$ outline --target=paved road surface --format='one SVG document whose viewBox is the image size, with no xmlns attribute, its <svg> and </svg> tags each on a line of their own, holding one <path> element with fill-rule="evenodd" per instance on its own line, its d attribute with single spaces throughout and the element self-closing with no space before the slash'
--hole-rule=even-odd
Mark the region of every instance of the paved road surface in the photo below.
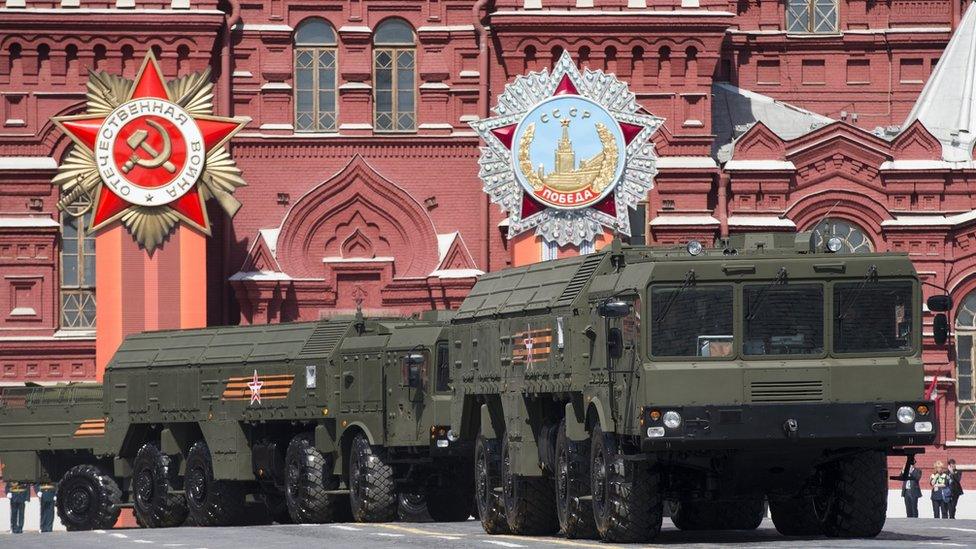
<svg viewBox="0 0 976 549">
<path fill-rule="evenodd" d="M 133 549 L 171 548 L 192 549 L 309 549 L 316 548 L 397 549 L 406 547 L 447 549 L 454 548 L 501 549 L 582 548 L 609 549 L 615 546 L 594 541 L 485 535 L 478 522 L 472 520 L 464 523 L 285 525 L 213 528 L 136 529 L 88 532 L 25 533 L 15 538 L 9 534 L 0 534 L 0 547 L 15 549 Z M 768 518 L 756 532 L 688 533 L 677 531 L 666 518 L 663 533 L 650 547 L 671 547 L 692 548 L 722 546 L 777 548 L 811 547 L 822 548 L 853 548 L 870 547 L 901 548 L 976 547 L 976 520 L 889 519 L 884 532 L 874 540 L 840 540 L 820 538 L 784 538 L 778 535 Z"/>
</svg>

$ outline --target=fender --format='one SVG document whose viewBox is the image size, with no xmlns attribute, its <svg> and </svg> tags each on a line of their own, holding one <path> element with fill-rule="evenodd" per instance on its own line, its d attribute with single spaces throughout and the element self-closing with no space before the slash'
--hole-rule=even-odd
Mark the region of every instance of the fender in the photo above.
<svg viewBox="0 0 976 549">
<path fill-rule="evenodd" d="M 480 408 L 480 434 L 487 439 L 497 439 L 498 435 L 496 431 L 491 417 L 491 413 L 488 404 L 482 404 Z"/>
<path fill-rule="evenodd" d="M 602 401 L 599 396 L 591 396 L 587 411 L 587 421 L 589 418 L 592 410 L 596 414 L 595 418 L 600 426 L 602 431 L 606 433 L 614 432 L 615 427 L 614 423 L 610 417 L 605 405 Z"/>
<path fill-rule="evenodd" d="M 233 420 L 205 421 L 199 423 L 202 433 L 210 452 L 213 466 L 215 480 L 254 480 L 254 473 L 252 467 L 252 458 L 250 444 L 239 421 Z"/>
<path fill-rule="evenodd" d="M 372 445 L 376 445 L 377 443 L 372 433 L 365 423 L 358 421 L 354 421 L 347 424 L 339 438 L 344 437 L 346 432 L 355 427 L 360 429 L 366 436 L 371 446 Z"/>
</svg>

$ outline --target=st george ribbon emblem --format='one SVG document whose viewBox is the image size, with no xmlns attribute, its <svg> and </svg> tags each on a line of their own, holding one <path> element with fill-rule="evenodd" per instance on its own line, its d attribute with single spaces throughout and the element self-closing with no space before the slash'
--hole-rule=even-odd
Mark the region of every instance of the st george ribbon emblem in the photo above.
<svg viewBox="0 0 976 549">
<path fill-rule="evenodd" d="M 164 80 L 154 55 L 150 51 L 134 81 L 100 72 L 91 72 L 88 85 L 87 114 L 54 118 L 54 122 L 74 141 L 75 146 L 62 164 L 54 181 L 62 188 L 63 197 L 57 207 L 77 215 L 82 202 L 81 214 L 91 209 L 91 230 L 96 230 L 118 219 L 132 233 L 137 242 L 151 253 L 169 234 L 177 222 L 181 221 L 209 235 L 210 229 L 204 203 L 207 198 L 214 196 L 232 217 L 241 206 L 231 193 L 245 183 L 224 145 L 246 123 L 246 119 L 212 117 L 213 85 L 206 70 L 169 81 Z"/>
<path fill-rule="evenodd" d="M 656 156 L 649 136 L 663 123 L 661 119 L 641 113 L 634 94 L 614 75 L 588 69 L 581 73 L 569 54 L 564 52 L 553 68 L 520 76 L 506 86 L 494 109 L 496 116 L 471 123 L 484 142 L 479 163 L 484 192 L 509 215 L 509 238 L 532 228 L 544 239 L 561 245 L 591 242 L 605 229 L 630 236 L 629 210 L 645 199 L 656 174 Z"/>
</svg>

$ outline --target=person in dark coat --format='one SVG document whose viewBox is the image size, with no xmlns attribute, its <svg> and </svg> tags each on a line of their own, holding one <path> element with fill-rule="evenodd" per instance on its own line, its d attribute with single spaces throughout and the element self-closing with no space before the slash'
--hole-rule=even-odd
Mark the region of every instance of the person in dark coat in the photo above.
<svg viewBox="0 0 976 549">
<path fill-rule="evenodd" d="M 55 496 L 57 489 L 56 484 L 48 482 L 39 485 L 37 489 L 38 497 L 40 501 L 40 532 L 51 532 L 53 529 L 53 525 L 55 513 Z"/>
<path fill-rule="evenodd" d="M 923 496 L 920 488 L 921 470 L 916 467 L 912 464 L 904 481 L 901 494 L 905 502 L 907 518 L 918 518 L 918 500 Z"/>
<path fill-rule="evenodd" d="M 950 498 L 948 510 L 950 519 L 955 519 L 956 510 L 959 497 L 963 494 L 962 481 L 962 477 L 963 473 L 956 468 L 956 463 L 954 459 L 948 459 L 948 470 L 950 478 L 951 500 Z"/>
<path fill-rule="evenodd" d="M 11 532 L 14 534 L 20 534 L 23 530 L 26 503 L 30 500 L 30 484 L 14 482 L 7 482 L 7 494 L 10 502 L 11 512 Z"/>
</svg>

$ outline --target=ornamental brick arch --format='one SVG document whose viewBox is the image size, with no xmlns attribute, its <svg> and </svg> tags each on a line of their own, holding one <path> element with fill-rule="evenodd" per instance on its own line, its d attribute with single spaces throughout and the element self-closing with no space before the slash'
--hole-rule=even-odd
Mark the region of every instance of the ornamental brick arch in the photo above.
<svg viewBox="0 0 976 549">
<path fill-rule="evenodd" d="M 438 266 L 437 239 L 432 222 L 425 209 L 403 189 L 374 170 L 361 156 L 357 155 L 342 170 L 301 197 L 290 210 L 283 222 L 277 244 L 277 257 L 282 270 L 295 277 L 322 277 L 324 260 L 329 257 L 347 259 L 388 256 L 393 259 L 395 276 L 399 278 L 426 277 Z M 357 257 L 345 257 L 346 253 Z"/>
<path fill-rule="evenodd" d="M 870 239 L 874 250 L 883 252 L 886 247 L 882 226 L 882 222 L 891 218 L 883 204 L 868 195 L 841 191 L 827 191 L 809 195 L 797 201 L 786 210 L 786 217 L 794 221 L 798 230 L 811 230 L 818 222 L 827 217 L 844 220 L 860 227 Z"/>
</svg>

